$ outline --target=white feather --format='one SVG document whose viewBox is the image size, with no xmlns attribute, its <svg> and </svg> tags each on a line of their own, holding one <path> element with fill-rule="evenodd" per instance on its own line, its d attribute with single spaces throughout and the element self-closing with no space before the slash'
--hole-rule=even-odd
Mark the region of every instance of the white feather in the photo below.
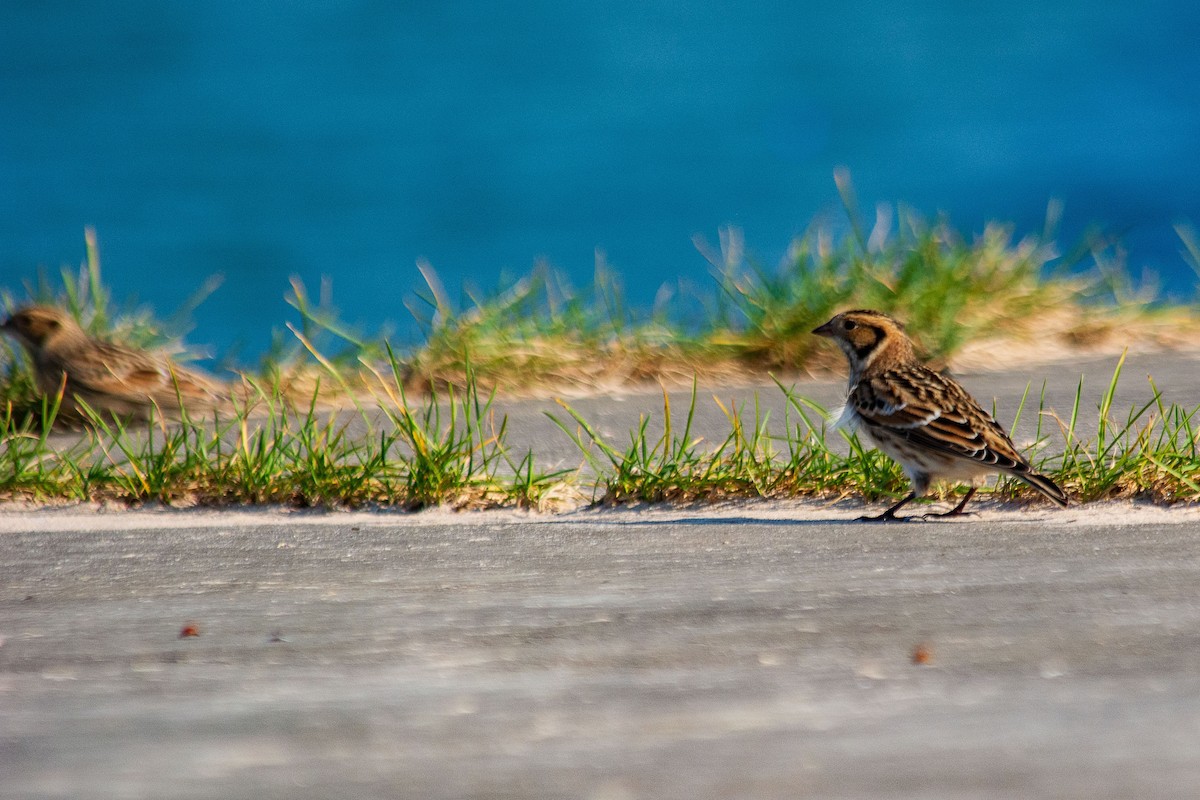
<svg viewBox="0 0 1200 800">
<path fill-rule="evenodd" d="M 848 433 L 852 433 L 856 431 L 860 424 L 860 419 L 852 404 L 848 403 L 839 408 L 832 410 L 829 417 L 832 421 L 831 428 L 834 431 L 843 430 Z"/>
</svg>

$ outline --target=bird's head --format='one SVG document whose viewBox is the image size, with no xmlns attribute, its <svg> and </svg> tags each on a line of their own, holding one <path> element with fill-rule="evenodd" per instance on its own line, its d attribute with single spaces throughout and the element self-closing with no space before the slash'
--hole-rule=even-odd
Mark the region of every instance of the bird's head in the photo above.
<svg viewBox="0 0 1200 800">
<path fill-rule="evenodd" d="M 61 309 L 51 306 L 34 305 L 17 309 L 0 327 L 6 332 L 12 335 L 28 348 L 35 351 L 40 350 L 49 342 L 63 336 L 71 337 L 82 332 L 78 325 L 70 315 Z"/>
<path fill-rule="evenodd" d="M 827 322 L 814 330 L 814 334 L 832 339 L 844 352 L 850 364 L 853 383 L 873 365 L 880 368 L 915 359 L 913 346 L 901 322 L 887 315 L 873 310 L 858 309 L 839 313 Z"/>
</svg>

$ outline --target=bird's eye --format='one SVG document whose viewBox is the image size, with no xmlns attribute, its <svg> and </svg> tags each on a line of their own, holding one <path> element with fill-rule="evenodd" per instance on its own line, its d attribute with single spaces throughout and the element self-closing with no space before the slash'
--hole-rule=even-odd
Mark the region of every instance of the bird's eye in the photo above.
<svg viewBox="0 0 1200 800">
<path fill-rule="evenodd" d="M 854 321 L 850 320 L 845 320 L 843 324 L 844 329 L 848 331 L 854 329 L 858 326 Z"/>
</svg>

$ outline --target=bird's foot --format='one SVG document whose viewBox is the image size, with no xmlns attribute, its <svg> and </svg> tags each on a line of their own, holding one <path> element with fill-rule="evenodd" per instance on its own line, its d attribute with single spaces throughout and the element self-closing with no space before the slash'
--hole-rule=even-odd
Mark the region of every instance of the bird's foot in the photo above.
<svg viewBox="0 0 1200 800">
<path fill-rule="evenodd" d="M 976 516 L 976 512 L 968 512 L 958 509 L 954 509 L 949 511 L 938 513 L 928 513 L 921 516 L 921 519 L 927 520 L 931 519 L 961 517 Z"/>
<path fill-rule="evenodd" d="M 864 515 L 859 517 L 854 521 L 861 522 L 909 522 L 914 517 L 898 517 L 890 510 L 878 515 Z"/>
<path fill-rule="evenodd" d="M 932 513 L 924 515 L 923 519 L 955 517 L 973 515 L 973 512 L 965 512 L 964 509 L 966 505 L 976 492 L 978 487 L 972 487 L 958 504 L 950 511 L 939 513 Z"/>
<path fill-rule="evenodd" d="M 859 517 L 857 521 L 874 522 L 903 522 L 911 518 L 899 518 L 894 513 L 916 497 L 915 492 L 912 492 L 903 499 L 889 508 L 881 514 L 874 516 L 866 515 Z"/>
</svg>

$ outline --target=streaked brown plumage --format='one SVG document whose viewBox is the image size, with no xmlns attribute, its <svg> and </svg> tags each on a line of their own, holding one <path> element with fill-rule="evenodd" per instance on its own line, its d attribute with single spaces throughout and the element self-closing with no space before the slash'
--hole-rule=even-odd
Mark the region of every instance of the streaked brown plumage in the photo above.
<svg viewBox="0 0 1200 800">
<path fill-rule="evenodd" d="M 933 480 L 975 481 L 988 474 L 1004 473 L 1022 480 L 1062 507 L 1068 503 L 1065 493 L 1049 479 L 1033 471 L 1001 426 L 954 380 L 923 365 L 916 356 L 913 345 L 899 321 L 879 312 L 864 309 L 842 312 L 812 332 L 836 341 L 846 355 L 850 367 L 849 394 L 843 420 L 863 431 L 878 448 L 901 465 L 913 485 L 911 493 L 882 514 L 864 519 L 887 521 L 897 519 L 895 512 L 912 500 L 925 494 Z M 976 490 L 975 485 L 952 511 L 937 516 L 959 515 Z"/>
<path fill-rule="evenodd" d="M 181 401 L 189 412 L 209 409 L 218 405 L 222 394 L 220 385 L 208 377 L 181 367 L 163 355 L 117 345 L 90 337 L 67 312 L 53 306 L 33 305 L 16 310 L 0 327 L 19 341 L 30 355 L 38 390 L 53 397 L 65 386 L 59 414 L 68 419 L 84 419 L 79 400 L 96 411 L 126 418 L 147 419 L 154 408 L 156 417 L 179 418 Z"/>
</svg>

